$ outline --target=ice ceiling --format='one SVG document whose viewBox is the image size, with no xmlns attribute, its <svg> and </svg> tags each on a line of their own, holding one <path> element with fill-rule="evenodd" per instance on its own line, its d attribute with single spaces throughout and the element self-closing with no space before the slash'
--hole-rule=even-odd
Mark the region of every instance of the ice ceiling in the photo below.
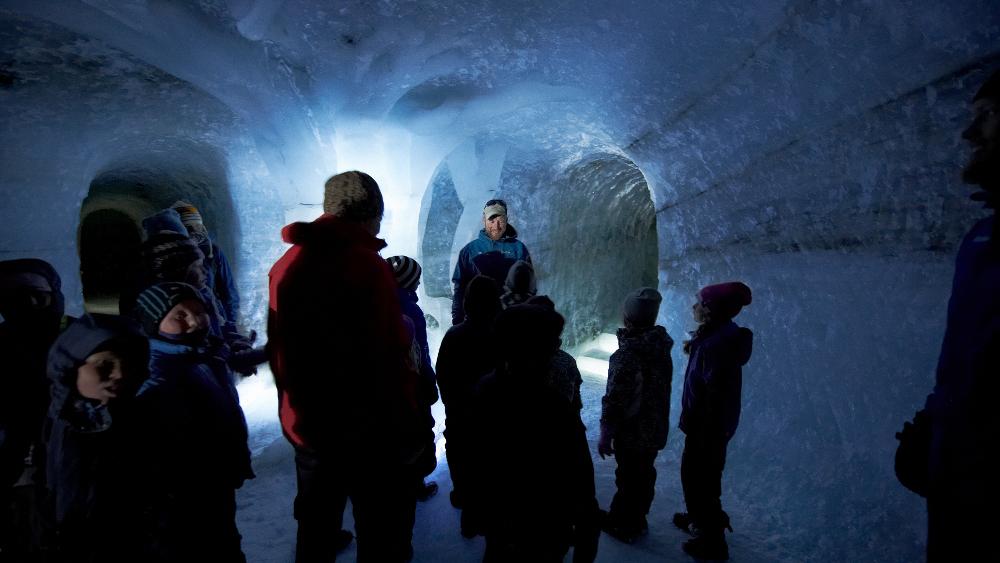
<svg viewBox="0 0 1000 563">
<path fill-rule="evenodd" d="M 333 172 L 357 168 L 374 174 L 386 193 L 388 254 L 411 254 L 429 265 L 422 303 L 439 319 L 447 319 L 447 275 L 458 248 L 475 235 L 481 204 L 496 194 L 512 202 L 512 219 L 539 262 L 541 290 L 551 293 L 570 320 L 570 340 L 613 328 L 625 289 L 656 282 L 666 297 L 660 320 L 678 341 L 689 328 L 690 295 L 704 283 L 740 278 L 755 289 L 754 303 L 741 318 L 758 335 L 744 393 L 744 426 L 733 445 L 726 492 L 784 550 L 845 560 L 909 560 L 923 542 L 921 506 L 891 479 L 892 434 L 928 391 L 942 331 L 953 254 L 963 230 L 984 212 L 965 199 L 957 177 L 965 152 L 959 136 L 973 90 L 1000 62 L 1000 11 L 994 1 L 606 1 L 318 2 L 271 0 L 96 0 L 51 2 L 0 0 L 0 257 L 39 256 L 61 270 L 71 311 L 83 307 L 79 257 L 100 254 L 86 248 L 88 214 L 114 209 L 133 220 L 184 195 L 196 202 L 237 267 L 248 327 L 263 328 L 267 268 L 281 251 L 277 231 L 286 222 L 318 215 L 322 181 Z"/>
</svg>

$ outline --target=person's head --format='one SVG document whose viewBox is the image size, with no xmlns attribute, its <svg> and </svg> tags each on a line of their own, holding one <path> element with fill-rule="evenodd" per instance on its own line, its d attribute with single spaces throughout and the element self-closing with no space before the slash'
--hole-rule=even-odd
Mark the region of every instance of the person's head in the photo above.
<svg viewBox="0 0 1000 563">
<path fill-rule="evenodd" d="M 631 328 L 646 328 L 654 325 L 658 315 L 662 297 L 656 289 L 651 287 L 643 287 L 632 292 L 625 299 L 623 310 L 623 320 L 626 327 Z"/>
<path fill-rule="evenodd" d="M 109 345 L 96 350 L 84 359 L 83 363 L 77 368 L 77 375 L 75 385 L 77 391 L 82 397 L 96 401 L 104 405 L 117 398 L 123 387 L 124 380 L 136 366 L 130 366 L 125 354 L 114 345 Z"/>
<path fill-rule="evenodd" d="M 137 299 L 137 309 L 144 330 L 149 337 L 195 344 L 204 341 L 210 327 L 210 318 L 201 296 L 196 288 L 185 283 L 167 282 L 154 285 L 141 292 Z"/>
<path fill-rule="evenodd" d="M 496 283 L 492 278 L 482 275 L 476 275 L 469 283 L 465 292 L 463 306 L 467 318 L 475 322 L 491 322 L 501 310 L 500 293 Z"/>
<path fill-rule="evenodd" d="M 199 211 L 193 204 L 180 200 L 171 205 L 171 209 L 177 213 L 181 222 L 188 232 L 189 236 L 202 250 L 206 257 L 210 257 L 213 251 L 207 229 Z"/>
<path fill-rule="evenodd" d="M 149 216 L 143 218 L 142 225 L 147 239 L 167 234 L 174 235 L 180 235 L 187 239 L 190 235 L 190 232 L 184 224 L 178 212 L 172 208 L 169 208 L 160 210 Z"/>
<path fill-rule="evenodd" d="M 345 220 L 362 224 L 366 229 L 374 235 L 378 234 L 384 212 L 384 202 L 379 186 L 373 178 L 365 173 L 357 171 L 348 171 L 333 176 L 325 182 L 323 208 L 325 213 L 331 214 Z"/>
<path fill-rule="evenodd" d="M 162 232 L 152 236 L 143 243 L 141 251 L 149 279 L 164 282 L 175 282 L 188 283 L 199 288 L 204 287 L 207 277 L 204 268 L 204 255 L 194 241 L 183 235 Z"/>
<path fill-rule="evenodd" d="M 505 290 L 511 293 L 534 296 L 537 292 L 536 279 L 532 265 L 525 261 L 519 260 L 514 263 L 509 270 L 505 283 Z"/>
<path fill-rule="evenodd" d="M 493 240 L 498 240 L 503 237 L 507 229 L 508 224 L 507 215 L 507 203 L 500 199 L 492 199 L 486 202 L 483 212 L 484 229 L 488 237 Z"/>
<path fill-rule="evenodd" d="M 979 185 L 994 198 L 1000 197 L 1000 71 L 995 71 L 979 89 L 973 100 L 973 121 L 963 133 L 963 138 L 970 143 L 973 152 L 963 171 L 963 179 L 966 183 Z"/>
<path fill-rule="evenodd" d="M 696 302 L 693 306 L 692 312 L 695 319 L 699 324 L 706 324 L 710 322 L 722 322 L 733 318 L 741 312 L 742 307 L 749 305 L 752 301 L 752 294 L 750 288 L 741 282 L 728 282 L 706 286 L 698 292 Z"/>
<path fill-rule="evenodd" d="M 54 402 L 64 401 L 75 395 L 106 405 L 119 398 L 133 396 L 147 376 L 149 346 L 135 322 L 124 317 L 112 315 L 88 314 L 73 322 L 55 341 L 49 355 L 49 374 L 52 381 Z"/>
<path fill-rule="evenodd" d="M 418 288 L 422 271 L 421 267 L 417 261 L 407 256 L 393 256 L 386 259 L 392 269 L 398 286 L 402 289 L 414 291 Z"/>
<path fill-rule="evenodd" d="M 565 322 L 563 317 L 552 309 L 542 305 L 521 304 L 509 307 L 499 314 L 494 325 L 495 338 L 500 342 L 501 353 L 508 364 L 515 367 L 522 366 L 538 366 L 548 361 L 561 345 L 561 335 Z"/>
<path fill-rule="evenodd" d="M 0 325 L 22 336 L 34 335 L 41 332 L 49 334 L 54 338 L 64 311 L 64 302 L 62 294 L 60 277 L 51 265 L 43 260 L 30 258 L 0 261 Z M 50 338 L 45 346 L 52 342 Z"/>
</svg>

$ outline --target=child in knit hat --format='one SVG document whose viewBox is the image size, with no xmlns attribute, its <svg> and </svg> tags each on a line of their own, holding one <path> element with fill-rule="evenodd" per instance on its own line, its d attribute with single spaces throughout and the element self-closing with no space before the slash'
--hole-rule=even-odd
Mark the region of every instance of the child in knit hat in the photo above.
<svg viewBox="0 0 1000 563">
<path fill-rule="evenodd" d="M 728 559 L 728 547 L 724 535 L 726 529 L 731 530 L 728 516 L 721 508 L 721 482 L 728 442 L 734 434 L 738 424 L 741 407 L 742 367 L 750 360 L 753 332 L 737 325 L 732 319 L 753 300 L 750 288 L 738 281 L 707 286 L 699 291 L 693 309 L 694 320 L 699 324 L 691 339 L 684 344 L 684 352 L 690 356 L 685 375 L 679 428 L 686 435 L 681 464 L 681 479 L 688 512 L 674 514 L 674 524 L 695 536 L 683 544 L 684 551 L 694 557 L 704 559 Z"/>
<path fill-rule="evenodd" d="M 228 348 L 216 337 L 209 333 L 209 319 L 201 293 L 189 284 L 165 281 L 147 288 L 137 297 L 137 308 L 150 344 L 150 377 L 140 390 L 139 397 L 150 435 L 152 466 L 156 469 L 149 479 L 160 487 L 153 507 L 159 523 L 154 532 L 164 560 L 194 560 L 243 561 L 240 538 L 235 521 L 235 490 L 252 476 L 245 418 L 227 361 Z"/>
<path fill-rule="evenodd" d="M 419 352 L 419 379 L 418 396 L 423 424 L 427 426 L 425 450 L 425 454 L 417 465 L 416 490 L 417 501 L 425 501 L 435 495 L 438 489 L 437 483 L 433 481 L 424 482 L 424 478 L 436 468 L 436 460 L 433 429 L 436 425 L 430 409 L 439 398 L 434 370 L 430 359 L 425 316 L 419 305 L 416 290 L 419 285 L 422 269 L 417 261 L 407 256 L 393 256 L 387 259 L 397 283 L 397 292 L 403 314 L 412 324 L 414 335 L 414 343 Z"/>
<path fill-rule="evenodd" d="M 616 331 L 620 347 L 610 358 L 606 392 L 602 400 L 601 432 L 598 448 L 599 456 L 614 455 L 617 461 L 616 476 L 617 491 L 602 525 L 609 535 L 629 544 L 648 531 L 647 516 L 653 499 L 656 476 L 654 465 L 658 452 L 665 447 L 668 433 L 670 399 L 673 368 L 670 353 L 673 341 L 664 328 L 655 324 L 662 298 L 656 289 L 646 286 L 631 293 L 624 302 L 624 327 Z"/>
</svg>

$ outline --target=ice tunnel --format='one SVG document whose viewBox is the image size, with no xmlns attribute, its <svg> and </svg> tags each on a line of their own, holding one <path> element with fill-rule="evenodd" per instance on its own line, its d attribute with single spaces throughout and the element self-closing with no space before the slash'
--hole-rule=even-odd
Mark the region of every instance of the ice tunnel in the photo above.
<svg viewBox="0 0 1000 563">
<path fill-rule="evenodd" d="M 281 226 L 320 215 L 323 181 L 334 173 L 358 168 L 375 176 L 385 194 L 384 255 L 407 254 L 424 264 L 421 304 L 432 318 L 432 349 L 450 324 L 450 277 L 459 249 L 482 228 L 480 210 L 488 198 L 505 198 L 514 224 L 535 258 L 540 288 L 568 318 L 564 342 L 585 368 L 584 417 L 594 446 L 606 363 L 627 290 L 653 284 L 665 295 L 658 320 L 679 343 L 694 326 L 689 312 L 695 291 L 708 283 L 740 278 L 754 289 L 754 302 L 739 317 L 755 334 L 754 356 L 744 372 L 743 419 L 729 448 L 722 501 L 732 517 L 731 559 L 742 562 L 919 562 L 927 539 L 924 501 L 901 487 L 893 476 L 894 433 L 920 408 L 934 381 L 956 251 L 964 232 L 987 212 L 970 199 L 959 175 L 969 153 L 961 138 L 975 89 L 1000 66 L 1000 9 L 993 0 L 936 1 L 770 0 L 595 2 L 216 0 L 184 1 L 0 0 L 0 258 L 43 257 L 60 271 L 70 313 L 113 310 L 117 267 L 139 241 L 141 217 L 183 198 L 202 208 L 207 226 L 232 261 L 243 303 L 240 327 L 265 334 L 268 268 L 282 252 Z M 258 477 L 240 491 L 239 523 L 249 561 L 291 561 L 295 546 L 293 455 L 277 429 L 273 388 L 266 370 L 241 385 Z M 598 561 L 688 561 L 669 516 L 683 507 L 678 468 L 683 436 L 673 425 L 667 449 L 660 453 L 650 536 L 630 546 L 603 536 Z M 445 493 L 418 507 L 414 538 L 415 560 L 478 561 L 483 540 L 463 540 Z M 605 508 L 614 490 L 614 461 L 599 459 L 594 451 L 599 500 Z M 675 346 L 672 421 L 677 421 L 685 355 Z M 447 493 L 449 473 L 443 456 L 435 476 Z"/>
</svg>

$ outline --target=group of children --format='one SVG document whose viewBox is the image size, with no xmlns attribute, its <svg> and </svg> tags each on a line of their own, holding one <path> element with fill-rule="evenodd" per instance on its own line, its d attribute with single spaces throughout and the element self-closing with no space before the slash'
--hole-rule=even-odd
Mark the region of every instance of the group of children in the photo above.
<svg viewBox="0 0 1000 563">
<path fill-rule="evenodd" d="M 0 284 L 2 288 L 0 344 L 18 365 L 18 374 L 9 378 L 17 393 L 5 393 L 0 431 L 3 471 L 0 555 L 4 561 L 177 561 L 182 560 L 245 561 L 236 524 L 235 491 L 252 476 L 247 426 L 236 390 L 234 368 L 249 373 L 264 355 L 235 329 L 238 301 L 226 258 L 205 232 L 199 213 L 189 204 L 181 202 L 144 220 L 146 235 L 121 296 L 120 315 L 87 314 L 77 319 L 64 317 L 58 274 L 46 262 L 31 259 L 0 262 Z"/>
<path fill-rule="evenodd" d="M 198 226 L 201 218 L 190 204 L 180 203 L 145 220 L 146 237 L 131 287 L 122 292 L 121 316 L 95 314 L 64 320 L 58 274 L 40 259 L 0 262 L 3 295 L 0 340 L 26 376 L 15 381 L 17 394 L 3 394 L 3 501 L 10 532 L 0 538 L 8 559 L 60 561 L 245 561 L 236 524 L 235 491 L 252 476 L 245 418 L 236 391 L 237 372 L 250 373 L 263 357 L 246 360 L 253 342 L 236 331 L 236 294 L 225 257 Z M 611 356 L 597 453 L 617 457 L 616 494 L 606 513 L 597 504 L 592 461 L 581 416 L 581 376 L 574 359 L 560 348 L 564 320 L 548 297 L 537 294 L 532 265 L 517 261 L 502 286 L 484 275 L 471 280 L 464 295 L 465 320 L 446 331 L 434 369 L 430 360 L 425 318 L 416 301 L 421 267 L 411 257 L 395 256 L 387 260 L 397 280 L 401 308 L 413 342 L 412 363 L 420 375 L 419 394 L 426 455 L 414 465 L 413 485 L 418 500 L 433 496 L 438 485 L 423 480 L 435 467 L 431 405 L 441 398 L 447 411 L 447 456 L 453 484 L 450 502 L 462 511 L 461 534 L 487 537 L 486 561 L 561 560 L 574 545 L 574 561 L 593 561 L 601 530 L 629 544 L 647 532 L 656 475 L 654 461 L 667 439 L 672 372 L 670 335 L 656 323 L 662 296 L 653 288 L 640 288 L 626 298 L 618 351 Z M 747 286 L 737 282 L 703 288 L 693 309 L 698 328 L 684 347 L 690 358 L 685 378 L 680 427 L 686 436 L 681 472 L 688 512 L 675 515 L 674 523 L 695 537 L 683 546 L 693 556 L 720 559 L 728 556 L 723 530 L 730 524 L 718 498 L 726 448 L 739 420 L 741 367 L 750 358 L 751 334 L 731 320 L 751 298 Z M 342 549 L 352 538 L 343 530 L 334 543 Z M 31 376 L 47 372 L 48 384 Z M 232 296 L 220 299 L 219 284 Z"/>
<path fill-rule="evenodd" d="M 464 297 L 465 320 L 447 330 L 439 349 L 436 374 L 446 412 L 447 457 L 453 485 L 451 504 L 461 510 L 461 535 L 486 537 L 486 561 L 561 561 L 572 545 L 574 562 L 594 560 L 601 530 L 629 544 L 648 532 L 647 517 L 654 497 L 655 459 L 667 440 L 672 377 L 672 338 L 656 322 L 663 297 L 653 288 L 639 288 L 625 299 L 622 326 L 618 331 L 619 348 L 610 358 L 606 393 L 602 400 L 601 431 L 597 451 L 602 458 L 612 454 L 617 460 L 615 495 L 608 511 L 600 510 L 596 499 L 593 466 L 581 416 L 580 373 L 572 356 L 560 349 L 564 320 L 547 296 L 538 295 L 532 265 L 519 260 L 511 268 L 503 285 L 481 274 L 469 282 Z M 739 420 L 743 365 L 749 360 L 753 334 L 731 320 L 751 301 L 751 290 L 740 281 L 707 286 L 699 292 L 692 312 L 699 327 L 683 345 L 689 361 L 684 380 L 680 429 L 686 434 L 681 476 L 688 511 L 675 514 L 673 523 L 693 537 L 683 545 L 685 551 L 696 558 L 728 559 L 728 547 L 723 534 L 730 522 L 721 505 L 721 481 L 727 447 Z"/>
</svg>

